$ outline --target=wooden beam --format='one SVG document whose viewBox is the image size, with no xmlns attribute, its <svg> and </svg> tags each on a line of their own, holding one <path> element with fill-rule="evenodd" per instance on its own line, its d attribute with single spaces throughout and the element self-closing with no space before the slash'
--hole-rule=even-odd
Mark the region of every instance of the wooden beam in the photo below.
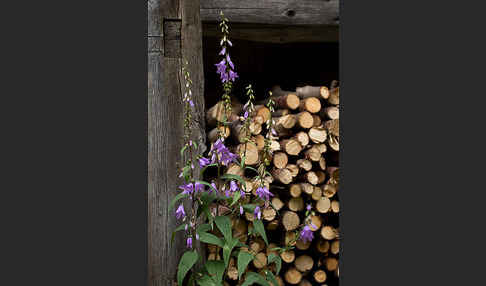
<svg viewBox="0 0 486 286">
<path fill-rule="evenodd" d="M 307 42 L 339 42 L 339 26 L 298 26 L 276 25 L 254 24 L 231 23 L 231 38 L 251 41 L 271 43 L 284 43 Z M 218 28 L 218 23 L 203 23 L 203 32 L 204 36 L 213 37 L 220 37 L 221 33 Z"/>
<path fill-rule="evenodd" d="M 205 146 L 204 123 L 202 116 L 204 109 L 203 89 L 202 32 L 200 17 L 199 0 L 148 0 L 148 166 L 148 280 L 150 286 L 165 286 L 174 284 L 179 259 L 185 248 L 185 242 L 182 233 L 178 234 L 171 245 L 171 234 L 177 225 L 173 212 L 168 211 L 169 202 L 179 192 L 178 187 L 182 182 L 178 177 L 182 163 L 179 150 L 182 146 L 183 118 L 183 110 L 181 98 L 184 82 L 181 69 L 183 61 L 188 60 L 188 69 L 194 82 L 193 89 L 194 102 L 196 110 L 195 119 L 199 126 L 193 130 L 193 140 L 197 140 L 199 146 Z"/>
<path fill-rule="evenodd" d="M 339 0 L 264 0 L 201 0 L 201 18 L 203 22 L 215 22 L 219 21 L 219 14 L 221 10 L 232 23 L 283 25 L 291 26 L 298 25 L 324 25 L 339 26 Z"/>
</svg>

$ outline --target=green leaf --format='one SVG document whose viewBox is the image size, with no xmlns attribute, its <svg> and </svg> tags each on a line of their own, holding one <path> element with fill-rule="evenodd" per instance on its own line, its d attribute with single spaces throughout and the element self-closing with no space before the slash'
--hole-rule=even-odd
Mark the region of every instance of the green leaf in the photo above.
<svg viewBox="0 0 486 286">
<path fill-rule="evenodd" d="M 178 285 L 182 285 L 184 279 L 188 271 L 193 267 L 196 262 L 198 258 L 198 256 L 197 252 L 193 251 L 188 251 L 183 254 L 183 255 L 179 263 L 178 269 L 177 276 Z"/>
<path fill-rule="evenodd" d="M 182 159 L 184 156 L 184 151 L 187 149 L 188 145 L 187 144 L 182 148 L 181 147 L 180 153 Z"/>
<path fill-rule="evenodd" d="M 229 266 L 228 265 L 231 254 L 231 253 L 233 249 L 239 241 L 239 240 L 235 238 L 228 241 L 227 240 L 223 247 L 223 256 L 225 267 Z"/>
<path fill-rule="evenodd" d="M 175 236 L 176 233 L 181 230 L 185 229 L 186 224 L 183 224 L 179 226 L 172 232 L 171 240 L 171 244 L 173 243 Z"/>
<path fill-rule="evenodd" d="M 231 223 L 230 219 L 226 216 L 217 216 L 215 219 L 215 221 L 216 225 L 223 235 L 226 241 L 228 242 L 232 240 L 232 236 Z"/>
<path fill-rule="evenodd" d="M 245 211 L 253 213 L 256 207 L 256 204 L 246 204 L 241 207 L 243 207 Z"/>
<path fill-rule="evenodd" d="M 238 277 L 240 280 L 241 278 L 241 276 L 250 262 L 254 259 L 254 255 L 251 254 L 251 253 L 244 251 L 240 251 L 238 255 L 237 261 Z"/>
<path fill-rule="evenodd" d="M 256 283 L 263 286 L 270 286 L 270 284 L 266 281 L 264 277 L 254 272 L 248 272 L 246 276 L 246 280 L 245 281 L 241 286 L 248 286 L 253 284 Z"/>
<path fill-rule="evenodd" d="M 268 257 L 268 264 L 273 263 L 277 264 L 276 265 L 276 274 L 278 275 L 281 269 L 282 261 L 280 256 L 276 255 L 273 253 L 271 253 Z"/>
<path fill-rule="evenodd" d="M 214 190 L 212 186 L 208 182 L 200 180 L 196 180 L 196 182 L 198 182 L 204 185 L 205 185 Z M 211 194 L 206 194 L 209 196 L 211 196 Z M 213 193 L 214 198 L 213 199 L 214 201 L 215 197 Z"/>
<path fill-rule="evenodd" d="M 257 173 L 258 173 L 258 170 L 252 167 L 248 166 L 246 166 L 245 169 L 248 169 L 253 171 Z"/>
<path fill-rule="evenodd" d="M 169 208 L 169 212 L 172 211 L 177 201 L 181 199 L 189 197 L 189 195 L 188 194 L 180 193 L 174 197 L 170 203 Z"/>
<path fill-rule="evenodd" d="M 200 232 L 202 233 L 199 233 L 199 240 L 205 243 L 212 244 L 222 247 L 224 246 L 224 241 L 216 236 L 210 233 L 205 232 Z"/>
<path fill-rule="evenodd" d="M 232 206 L 240 199 L 241 195 L 241 193 L 237 191 L 236 191 L 233 196 L 233 199 L 231 204 L 229 205 Z"/>
<path fill-rule="evenodd" d="M 222 179 L 238 180 L 243 188 L 245 189 L 246 187 L 246 183 L 241 176 L 233 174 L 225 174 L 220 177 Z"/>
<path fill-rule="evenodd" d="M 270 280 L 271 284 L 272 282 L 274 286 L 279 286 L 279 284 L 274 275 L 271 271 L 265 270 L 266 276 L 267 276 L 267 280 Z"/>
<path fill-rule="evenodd" d="M 200 286 L 219 286 L 222 284 L 217 284 L 212 278 L 207 275 L 203 275 L 200 279 L 197 280 L 197 284 Z"/>
<path fill-rule="evenodd" d="M 257 219 L 253 221 L 253 223 L 255 230 L 263 239 L 268 246 L 268 242 L 264 227 L 262 221 Z"/>
<path fill-rule="evenodd" d="M 220 284 L 222 283 L 223 275 L 225 270 L 225 266 L 222 260 L 212 260 L 206 262 L 205 267 L 208 272 L 214 281 Z"/>
<path fill-rule="evenodd" d="M 241 162 L 240 167 L 243 168 L 245 163 L 246 158 L 246 154 L 245 153 L 242 157 L 242 158 Z"/>
<path fill-rule="evenodd" d="M 202 224 L 197 227 L 196 232 L 198 233 L 209 232 L 207 231 L 211 230 L 211 226 L 208 224 Z"/>
</svg>

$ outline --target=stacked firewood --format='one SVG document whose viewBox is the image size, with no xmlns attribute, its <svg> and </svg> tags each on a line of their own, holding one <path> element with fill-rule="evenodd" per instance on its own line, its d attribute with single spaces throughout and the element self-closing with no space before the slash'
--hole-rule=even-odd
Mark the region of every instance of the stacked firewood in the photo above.
<svg viewBox="0 0 486 286">
<path fill-rule="evenodd" d="M 275 264 L 268 263 L 268 258 L 271 253 L 282 257 L 282 268 L 277 278 L 280 285 L 337 285 L 339 274 L 338 262 L 340 249 L 339 220 L 340 205 L 338 196 L 339 178 L 339 87 L 336 80 L 329 86 L 309 86 L 299 87 L 294 91 L 286 91 L 277 86 L 272 89 L 272 98 L 275 103 L 275 111 L 271 112 L 265 105 L 267 99 L 256 103 L 249 128 L 244 128 L 241 121 L 242 105 L 233 101 L 231 111 L 226 114 L 227 120 L 232 123 L 224 127 L 217 127 L 217 122 L 223 120 L 223 105 L 221 101 L 206 112 L 209 142 L 215 142 L 221 130 L 227 139 L 225 143 L 241 156 L 245 154 L 245 163 L 253 167 L 263 160 L 264 139 L 268 131 L 265 127 L 266 120 L 273 120 L 274 132 L 270 146 L 272 153 L 270 172 L 273 175 L 266 178 L 266 183 L 273 195 L 270 206 L 262 206 L 262 217 L 268 236 L 268 245 L 259 237 L 252 237 L 248 232 L 255 218 L 252 213 L 246 212 L 244 216 L 233 218 L 233 235 L 249 246 L 248 250 L 256 256 L 246 271 L 258 272 L 268 269 L 275 270 Z M 238 279 L 237 262 L 232 256 L 226 276 L 226 285 L 241 285 L 244 279 Z M 306 243 L 297 238 L 306 218 L 306 211 L 310 218 L 314 239 Z M 214 246 L 208 246 L 207 260 L 221 259 L 221 250 Z M 226 172 L 244 177 L 246 171 L 235 164 L 229 166 Z M 255 195 L 256 183 L 247 180 L 247 190 Z M 249 136 L 254 143 L 244 143 Z M 307 211 L 309 204 L 311 211 Z"/>
</svg>

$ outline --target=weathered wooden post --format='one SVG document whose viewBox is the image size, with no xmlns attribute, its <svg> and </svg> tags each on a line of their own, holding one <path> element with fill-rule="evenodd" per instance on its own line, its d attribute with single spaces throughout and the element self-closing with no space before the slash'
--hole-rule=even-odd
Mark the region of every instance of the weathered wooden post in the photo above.
<svg viewBox="0 0 486 286">
<path fill-rule="evenodd" d="M 179 259 L 185 247 L 185 243 L 181 236 L 177 237 L 172 245 L 170 244 L 171 232 L 175 229 L 176 221 L 174 214 L 168 211 L 169 201 L 179 192 L 178 186 L 182 183 L 178 177 L 181 164 L 180 149 L 182 145 L 183 116 L 181 99 L 184 81 L 181 69 L 183 62 L 188 61 L 188 69 L 194 83 L 193 92 L 196 113 L 194 117 L 200 128 L 193 130 L 195 140 L 201 142 L 205 141 L 203 111 L 204 111 L 203 86 L 202 37 L 199 0 L 148 0 L 148 7 L 148 276 L 149 286 L 162 286 L 173 285 Z"/>
</svg>

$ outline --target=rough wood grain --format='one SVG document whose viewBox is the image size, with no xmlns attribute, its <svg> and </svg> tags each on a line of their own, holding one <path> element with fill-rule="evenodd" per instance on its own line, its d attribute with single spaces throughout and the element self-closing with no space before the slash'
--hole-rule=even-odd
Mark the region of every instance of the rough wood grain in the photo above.
<svg viewBox="0 0 486 286">
<path fill-rule="evenodd" d="M 175 278 L 177 262 L 185 248 L 183 236 L 177 236 L 174 243 L 170 245 L 171 232 L 176 226 L 176 221 L 172 213 L 168 213 L 168 205 L 170 201 L 177 193 L 177 186 L 181 184 L 178 174 L 180 170 L 174 166 L 180 167 L 182 162 L 179 151 L 182 144 L 183 116 L 181 100 L 181 93 L 183 86 L 183 78 L 181 72 L 182 58 L 189 60 L 188 69 L 194 84 L 192 89 L 196 111 L 195 119 L 197 127 L 193 129 L 193 139 L 200 143 L 205 141 L 203 113 L 204 107 L 203 91 L 202 32 L 200 17 L 199 0 L 153 0 L 148 2 L 148 135 L 148 280 L 150 286 L 161 286 L 172 285 Z M 164 40 L 164 19 L 181 20 L 181 25 L 175 24 L 166 27 L 166 32 L 173 35 Z M 180 41 L 180 52 L 176 50 L 167 53 L 164 42 L 169 42 L 171 46 L 178 47 L 177 41 Z M 178 32 L 172 29 L 180 29 L 180 40 L 177 37 Z"/>
<path fill-rule="evenodd" d="M 201 0 L 201 19 L 205 22 L 215 22 L 219 20 L 219 12 L 223 11 L 225 15 L 231 22 L 240 23 L 265 24 L 296 25 L 331 25 L 335 26 L 339 24 L 339 0 L 333 0 L 328 1 L 318 0 L 248 0 L 244 1 L 238 0 Z"/>
</svg>

